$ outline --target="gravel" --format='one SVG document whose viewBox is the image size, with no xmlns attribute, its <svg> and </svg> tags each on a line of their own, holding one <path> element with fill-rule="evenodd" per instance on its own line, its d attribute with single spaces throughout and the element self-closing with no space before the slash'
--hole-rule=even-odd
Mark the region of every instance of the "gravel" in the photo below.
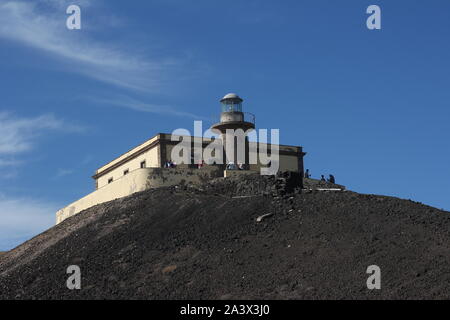
<svg viewBox="0 0 450 320">
<path fill-rule="evenodd" d="M 450 299 L 450 213 L 411 201 L 384 196 L 359 194 L 349 191 L 337 192 L 301 191 L 295 176 L 275 177 L 249 177 L 238 179 L 218 179 L 200 187 L 182 186 L 149 190 L 91 208 L 67 220 L 3 255 L 0 259 L 0 299 L 424 299 Z M 82 290 L 69 290 L 66 286 L 68 265 L 77 265 L 81 268 Z M 368 290 L 366 284 L 369 275 L 366 271 L 371 264 L 381 268 L 381 290 Z M 257 217 L 266 216 L 258 222 Z"/>
</svg>

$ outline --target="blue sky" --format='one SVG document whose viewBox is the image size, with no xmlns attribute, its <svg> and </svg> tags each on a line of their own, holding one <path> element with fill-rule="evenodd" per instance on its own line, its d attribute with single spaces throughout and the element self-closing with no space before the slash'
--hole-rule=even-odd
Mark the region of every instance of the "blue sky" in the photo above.
<svg viewBox="0 0 450 320">
<path fill-rule="evenodd" d="M 302 145 L 306 152 L 305 165 L 315 177 L 332 172 L 340 183 L 355 191 L 396 196 L 450 210 L 450 152 L 449 148 L 450 92 L 450 2 L 446 0 L 414 1 L 349 0 L 279 1 L 219 1 L 203 0 L 193 1 L 157 0 L 153 1 L 51 0 L 26 1 L 4 0 L 0 3 L 0 170 L 0 250 L 10 249 L 54 224 L 56 210 L 94 190 L 92 176 L 96 168 L 159 132 L 170 132 L 178 127 L 193 130 L 193 120 L 204 118 L 209 125 L 220 112 L 218 101 L 227 92 L 236 92 L 243 97 L 245 111 L 255 113 L 258 128 L 279 128 L 281 144 Z M 81 6 L 82 30 L 66 29 L 66 9 L 71 3 Z M 366 8 L 374 3 L 382 9 L 382 30 L 368 30 Z"/>
</svg>

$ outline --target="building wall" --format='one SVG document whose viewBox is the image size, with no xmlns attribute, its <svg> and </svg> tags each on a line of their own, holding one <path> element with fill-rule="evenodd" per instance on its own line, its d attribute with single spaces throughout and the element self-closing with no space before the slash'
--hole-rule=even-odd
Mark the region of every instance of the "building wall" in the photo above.
<svg viewBox="0 0 450 320">
<path fill-rule="evenodd" d="M 60 210 L 56 214 L 56 222 L 57 224 L 69 217 L 95 205 L 123 197 L 127 196 L 133 193 L 145 190 L 148 172 L 144 169 L 136 170 L 125 176 L 124 176 L 117 180 L 100 188 L 75 202 Z"/>
<path fill-rule="evenodd" d="M 161 167 L 164 162 L 171 159 L 171 152 L 175 144 L 164 138 L 159 140 L 160 134 L 157 139 L 153 138 L 139 147 L 123 155 L 97 171 L 97 190 L 81 199 L 58 211 L 56 215 L 58 223 L 69 217 L 95 205 L 130 195 L 134 193 L 152 188 L 190 183 L 201 183 L 215 177 L 224 177 L 223 166 L 207 166 L 200 169 L 189 169 L 187 165 L 182 165 L 174 169 L 165 169 Z M 303 172 L 303 153 L 300 147 L 288 146 L 280 146 L 280 171 L 286 171 Z M 256 174 L 260 172 L 261 164 L 250 165 L 251 170 Z M 226 176 L 248 174 L 252 172 L 230 172 Z M 146 168 L 141 169 L 141 163 L 146 160 Z M 124 170 L 129 170 L 128 174 L 124 176 Z M 109 178 L 113 178 L 113 182 L 108 183 Z"/>
<path fill-rule="evenodd" d="M 168 161 L 172 159 L 171 155 L 172 149 L 176 146 L 174 145 L 168 144 L 164 144 L 164 146 L 163 146 L 165 149 L 166 150 L 165 157 L 162 159 L 164 163 L 165 162 Z"/>
<path fill-rule="evenodd" d="M 302 157 L 301 148 L 300 147 L 279 145 L 279 171 L 288 171 L 301 172 L 302 170 L 300 165 L 303 161 Z M 261 164 L 259 156 L 257 152 L 253 151 L 255 148 L 254 146 L 250 151 L 250 155 L 258 159 L 258 164 L 250 164 L 250 169 L 259 171 L 261 167 L 267 166 Z M 268 151 L 272 148 L 270 144 L 265 144 Z M 272 158 L 270 152 L 268 152 L 268 159 Z"/>
<path fill-rule="evenodd" d="M 134 154 L 140 150 L 143 149 L 148 146 L 155 142 L 159 139 L 160 135 L 158 134 L 152 138 L 136 147 L 118 157 L 107 164 L 103 166 L 96 171 L 97 174 L 102 172 L 113 166 L 121 161 Z"/>
<path fill-rule="evenodd" d="M 185 169 L 181 168 L 173 169 L 154 168 L 138 169 L 131 172 L 127 175 L 121 177 L 117 180 L 98 189 L 79 200 L 60 210 L 56 214 L 56 222 L 57 224 L 70 217 L 86 209 L 102 203 L 127 196 L 137 192 L 143 191 L 148 189 L 190 183 L 201 183 L 217 177 L 223 176 L 223 172 L 219 167 L 213 166 L 209 166 L 201 169 Z"/>
<path fill-rule="evenodd" d="M 302 166 L 299 165 L 299 160 L 302 164 L 301 148 L 294 146 L 288 146 L 280 145 L 279 147 L 280 153 L 279 158 L 280 162 L 280 166 L 279 171 L 292 171 L 297 172 L 302 171 Z M 163 148 L 165 148 L 165 159 L 163 159 L 163 162 L 171 160 L 171 154 L 172 150 L 175 145 L 169 144 L 164 144 Z M 250 165 L 251 170 L 259 171 L 261 167 L 260 160 L 256 152 L 256 157 L 258 163 Z M 265 144 L 269 150 L 270 150 L 270 145 Z M 203 146 L 205 148 L 207 144 Z M 255 155 L 255 153 L 251 154 Z"/>
<path fill-rule="evenodd" d="M 285 171 L 302 172 L 301 168 L 299 168 L 299 157 L 294 155 L 279 155 L 279 171 Z M 262 167 L 267 167 L 257 163 L 259 164 L 254 164 L 250 165 L 250 170 L 259 172 Z"/>
<path fill-rule="evenodd" d="M 142 161 L 146 160 L 146 167 L 162 167 L 165 162 L 172 159 L 171 155 L 172 149 L 180 142 L 176 141 L 171 141 L 171 134 L 159 134 L 137 147 L 124 154 L 97 170 L 95 176 L 97 189 L 105 187 L 111 178 L 115 181 L 123 176 L 125 170 L 133 171 L 139 169 Z M 301 147 L 293 146 L 279 145 L 280 157 L 280 171 L 290 171 L 303 172 L 303 155 Z M 250 165 L 250 170 L 259 171 L 261 167 L 260 163 Z M 203 149 L 212 141 L 210 139 L 203 139 Z M 271 144 L 264 144 L 269 151 L 271 147 Z M 181 165 L 181 167 L 188 167 L 188 165 Z M 193 136 L 191 140 L 193 143 Z"/>
<path fill-rule="evenodd" d="M 181 142 L 177 141 L 171 141 L 171 135 L 166 135 L 166 139 L 168 139 L 163 143 L 162 144 L 162 148 L 166 149 L 165 150 L 165 154 L 163 151 L 163 156 L 162 158 L 163 162 L 170 161 L 168 160 L 173 160 L 172 157 L 172 151 L 177 144 Z M 205 141 L 211 141 L 208 139 L 209 140 L 205 139 L 204 140 L 203 148 L 207 146 L 207 142 L 206 144 Z M 191 153 L 192 158 L 194 155 L 194 148 L 192 148 Z M 194 140 L 191 136 L 191 142 L 194 143 Z"/>
<path fill-rule="evenodd" d="M 153 168 L 160 167 L 159 158 L 159 145 L 156 146 L 143 153 L 131 160 L 111 171 L 105 174 L 97 179 L 97 188 L 99 189 L 104 187 L 109 184 L 107 183 L 111 177 L 115 181 L 123 177 L 125 170 L 129 170 L 129 174 L 134 171 L 141 168 L 141 162 L 146 161 L 146 168 Z"/>
<path fill-rule="evenodd" d="M 299 172 L 299 157 L 294 155 L 280 155 L 280 171 L 290 171 Z"/>
</svg>

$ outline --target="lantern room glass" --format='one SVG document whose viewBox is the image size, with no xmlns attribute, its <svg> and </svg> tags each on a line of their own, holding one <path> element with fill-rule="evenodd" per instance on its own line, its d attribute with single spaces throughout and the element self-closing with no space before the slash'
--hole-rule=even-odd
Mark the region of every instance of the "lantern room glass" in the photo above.
<svg viewBox="0 0 450 320">
<path fill-rule="evenodd" d="M 242 112 L 242 102 L 234 101 L 224 101 L 221 103 L 222 111 L 223 112 Z"/>
</svg>

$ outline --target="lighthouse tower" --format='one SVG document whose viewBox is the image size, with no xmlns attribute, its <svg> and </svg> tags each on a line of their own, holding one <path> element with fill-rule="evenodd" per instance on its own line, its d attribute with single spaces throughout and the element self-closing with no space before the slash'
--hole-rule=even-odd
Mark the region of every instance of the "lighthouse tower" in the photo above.
<svg viewBox="0 0 450 320">
<path fill-rule="evenodd" d="M 245 135 L 245 160 L 238 156 L 241 154 L 239 150 L 240 143 L 234 133 L 236 130 L 240 129 L 244 132 L 255 129 L 255 124 L 254 115 L 247 113 L 245 113 L 250 120 L 246 119 L 245 118 L 242 106 L 243 99 L 234 93 L 229 93 L 220 100 L 221 106 L 220 122 L 213 125 L 211 129 L 219 131 L 225 148 L 225 155 L 228 163 L 232 163 L 236 164 L 241 163 L 247 168 L 249 167 L 248 160 L 249 159 L 248 152 L 249 148 L 248 143 L 248 137 Z M 227 149 L 228 142 L 234 141 L 234 150 Z"/>
</svg>

